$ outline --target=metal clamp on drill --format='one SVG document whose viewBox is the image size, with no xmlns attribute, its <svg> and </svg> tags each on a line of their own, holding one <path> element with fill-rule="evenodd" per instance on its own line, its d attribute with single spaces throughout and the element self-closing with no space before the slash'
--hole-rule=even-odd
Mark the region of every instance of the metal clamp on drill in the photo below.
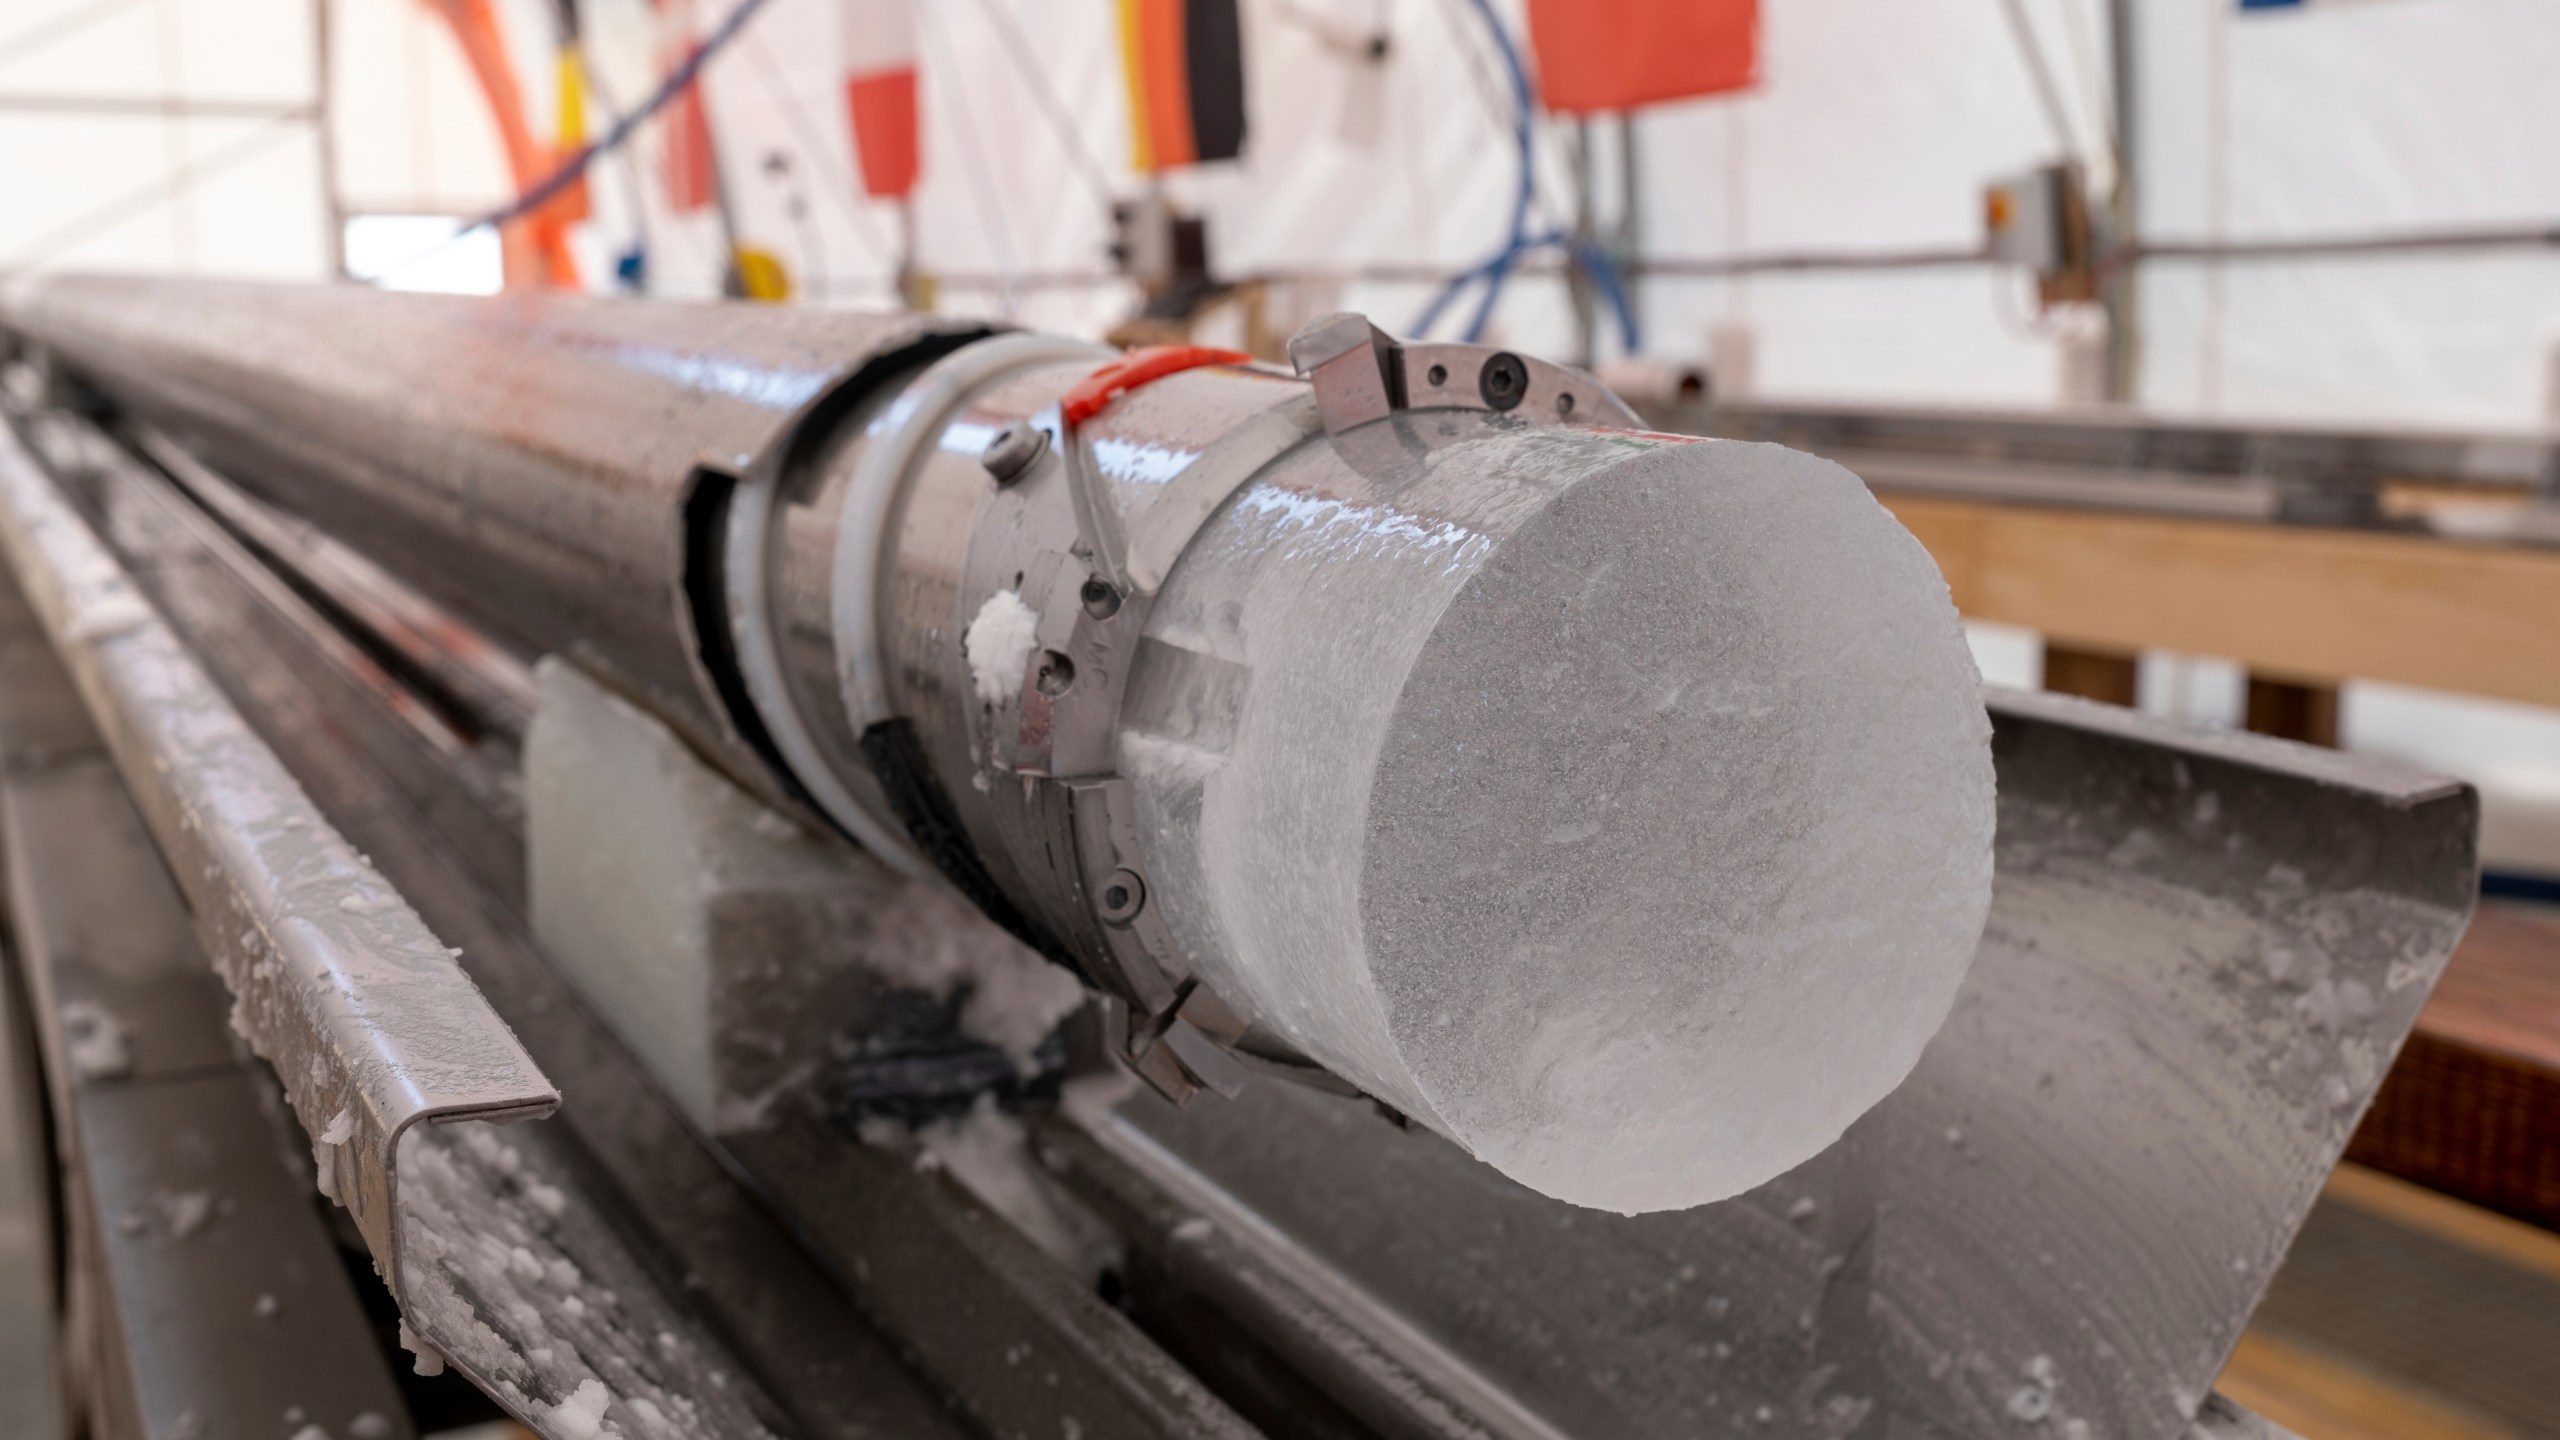
<svg viewBox="0 0 2560 1440">
<path fill-rule="evenodd" d="M 1147 859 L 1132 783 L 1118 763 L 1126 702 L 1151 607 L 1195 538 L 1236 494 L 1309 439 L 1342 437 L 1402 410 L 1472 410 L 1517 422 L 1633 426 L 1626 407 L 1589 376 L 1483 346 L 1398 343 L 1356 314 L 1332 314 L 1291 341 L 1295 378 L 1256 367 L 1242 353 L 1181 345 L 1115 354 L 1081 342 L 955 326 L 901 326 L 807 404 L 745 472 L 726 508 L 717 587 L 738 677 L 733 719 L 792 793 L 895 869 L 953 887 L 1031 946 L 1080 970 L 1106 997 L 1115 1048 L 1155 1087 L 1178 1101 L 1204 1088 L 1231 1094 L 1252 1070 L 1345 1091 L 1350 1088 L 1207 989 L 1166 918 L 1161 874 Z M 1001 665 L 971 652 L 972 616 L 1004 634 Z M 1189 374 L 1178 403 L 1130 401 L 1158 383 Z"/>
<path fill-rule="evenodd" d="M 1342 311 L 1313 321 L 1288 342 L 1295 370 L 1311 383 L 1325 431 L 1335 436 L 1403 410 L 1472 409 L 1512 415 L 1525 421 L 1641 429 L 1641 421 L 1614 393 L 1585 373 L 1481 345 L 1401 342 L 1387 335 L 1362 316 Z"/>
<path fill-rule="evenodd" d="M 1239 1051 L 1247 1023 L 1193 976 L 1150 893 L 1128 782 L 1117 774 L 1116 745 L 1128 679 L 1149 606 L 1198 527 L 1238 486 L 1319 428 L 1303 397 L 1280 404 L 1200 453 L 1130 527 L 1104 490 L 1081 427 L 1129 392 L 1184 370 L 1251 363 L 1243 353 L 1200 347 L 1156 347 L 1132 352 L 1093 371 L 1037 416 L 1004 429 L 987 445 L 981 463 L 1000 488 L 1024 487 L 1054 466 L 1066 492 L 1075 537 L 1065 546 L 1034 540 L 1014 594 L 1037 613 L 1039 650 L 1018 688 L 1011 762 L 1044 835 L 1043 854 L 1069 860 L 1064 880 L 1092 917 L 1109 1043 L 1138 1075 L 1177 1104 L 1204 1088 L 1232 1097 L 1253 1068 L 1347 1089 L 1315 1066 Z M 1061 553 L 1084 566 L 1082 576 L 1055 562 Z"/>
<path fill-rule="evenodd" d="M 1150 896 L 1128 782 L 1117 773 L 1116 748 L 1128 678 L 1148 609 L 1193 537 L 1231 496 L 1291 449 L 1320 434 L 1340 434 L 1403 409 L 1464 408 L 1511 414 L 1525 421 L 1633 425 L 1634 417 L 1617 398 L 1587 375 L 1478 345 L 1403 345 L 1358 315 L 1343 313 L 1315 321 L 1290 342 L 1292 358 L 1307 388 L 1253 414 L 1194 455 L 1132 519 L 1126 519 L 1101 478 L 1084 428 L 1121 398 L 1159 379 L 1206 366 L 1245 366 L 1247 355 L 1195 346 L 1136 350 L 1091 372 L 1040 414 L 999 431 L 980 458 L 999 488 L 1023 491 L 1054 465 L 1066 492 L 1076 534 L 1069 544 L 1034 541 L 1021 559 L 1019 597 L 1037 613 L 1039 650 L 1019 686 L 1012 769 L 1029 782 L 1051 856 L 1072 857 L 1069 881 L 1094 919 L 1113 1046 L 1153 1087 L 1178 1102 L 1205 1087 L 1231 1096 L 1251 1071 L 1343 1092 L 1352 1088 L 1251 1026 L 1194 976 Z M 1085 570 L 1054 566 L 1060 549 Z"/>
</svg>

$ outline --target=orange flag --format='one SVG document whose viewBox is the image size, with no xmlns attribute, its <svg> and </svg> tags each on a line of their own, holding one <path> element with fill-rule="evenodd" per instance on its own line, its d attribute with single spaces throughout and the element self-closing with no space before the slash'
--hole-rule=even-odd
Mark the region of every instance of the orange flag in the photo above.
<svg viewBox="0 0 2560 1440">
<path fill-rule="evenodd" d="M 1527 0 L 1529 31 L 1537 68 L 1540 97 L 1547 110 L 1558 113 L 1621 112 L 1656 103 L 1751 88 L 1759 77 L 1759 0 Z"/>
</svg>

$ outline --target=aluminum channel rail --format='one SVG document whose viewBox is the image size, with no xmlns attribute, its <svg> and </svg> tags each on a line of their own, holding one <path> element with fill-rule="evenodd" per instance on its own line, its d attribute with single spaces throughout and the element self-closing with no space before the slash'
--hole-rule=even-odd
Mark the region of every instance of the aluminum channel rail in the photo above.
<svg viewBox="0 0 2560 1440">
<path fill-rule="evenodd" d="M 323 1191 L 348 1209 L 396 1296 L 404 1295 L 396 1165 L 402 1134 L 421 1121 L 512 1120 L 551 1114 L 560 1097 L 439 939 L 295 783 L 14 434 L 0 434 L 0 544 L 189 901 L 199 938 L 233 997 L 232 1025 L 273 1068 L 313 1145 Z"/>
<path fill-rule="evenodd" d="M 439 932 L 467 949 L 462 964 L 568 1097 L 556 1118 L 505 1132 L 518 1157 L 456 1156 L 489 1201 L 473 1232 L 518 1226 L 558 1242 L 536 1259 L 564 1259 L 619 1298 L 612 1311 L 571 1318 L 482 1302 L 477 1312 L 530 1351 L 568 1341 L 598 1368 L 615 1393 L 689 1397 L 697 1408 L 688 1436 L 733 1433 L 704 1424 L 703 1414 L 759 1389 L 782 1413 L 755 1410 L 776 1433 L 826 1440 L 1052 1432 L 1059 1414 L 1077 1416 L 1089 1435 L 1241 1436 L 1249 1433 L 1079 1281 L 1044 1261 L 1025 1238 L 904 1158 L 852 1144 L 814 1112 L 750 1138 L 784 1145 L 781 1155 L 721 1153 L 683 1117 L 540 953 L 525 923 L 521 809 L 491 770 L 514 774 L 514 751 L 489 739 L 457 748 L 395 677 L 385 675 L 312 604 L 168 480 L 119 457 L 102 464 L 85 494 L 131 571 L 309 791 Z M 561 1193 L 558 1217 L 527 1215 L 518 1194 L 531 1177 Z M 555 1402 L 569 1376 L 517 1376 L 529 1400 Z M 654 1347 L 660 1330 L 683 1340 L 672 1352 Z M 467 1266 L 448 1273 L 486 1294 Z M 350 624 L 357 607 L 333 603 L 340 624 Z M 601 1347 L 591 1321 L 615 1322 Z"/>
<path fill-rule="evenodd" d="M 303 1142 L 259 1065 L 237 1046 L 225 1020 L 229 1000 L 204 957 L 183 897 L 42 628 L 13 583 L 0 574 L 0 849 L 6 849 L 9 952 L 27 998 L 52 1083 L 53 1185 L 62 1244 L 58 1307 L 48 1253 L 42 1294 L 0 1311 L 0 1327 L 22 1323 L 40 1333 L 23 1353 L 0 1345 L 0 1437 L 65 1440 L 79 1420 L 95 1438 L 268 1435 L 292 1409 L 332 1434 L 415 1440 L 405 1408 L 359 1295 L 372 1282 L 348 1266 L 304 1169 L 277 1161 Z M 59 1380 L 64 1414 L 44 1420 Z M 33 1376 L 12 1371 L 19 1359 L 43 1364 Z"/>
</svg>

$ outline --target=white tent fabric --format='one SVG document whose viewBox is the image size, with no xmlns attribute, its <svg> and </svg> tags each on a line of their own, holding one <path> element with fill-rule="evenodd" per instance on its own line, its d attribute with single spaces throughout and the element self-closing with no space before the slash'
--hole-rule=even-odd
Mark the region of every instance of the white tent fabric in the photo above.
<svg viewBox="0 0 2560 1440">
<path fill-rule="evenodd" d="M 2546 81 L 2560 61 L 2560 11 L 2539 0 L 2385 0 L 2248 14 L 2191 0 L 2139 5 L 2146 67 L 2140 169 L 2147 232 L 2159 236 L 2281 237 L 2560 222 L 2560 90 Z M 2155 406 L 2246 414 L 2290 413 L 2518 427 L 2548 420 L 2551 348 L 2560 335 L 2560 250 L 2223 265 L 2218 324 L 2207 265 L 2162 263 L 2146 272 L 2144 398 Z"/>
<path fill-rule="evenodd" d="M 2544 0 L 2384 0 L 2243 13 L 2229 0 L 2148 0 L 2136 6 L 2138 177 L 2147 236 L 2268 238 L 2533 222 L 2560 211 L 2560 15 Z M 1764 83 L 1754 94 L 1658 107 L 1635 120 L 1640 250 L 1657 257 L 1967 245 L 1978 239 L 1981 183 L 2061 153 L 1995 0 L 1765 0 Z M 1216 265 L 1229 273 L 1473 264 L 1499 246 L 1512 178 L 1506 90 L 1468 0 L 1243 0 L 1252 94 L 1247 158 L 1169 178 L 1170 196 L 1209 217 Z M 2152 263 L 2143 269 L 2141 399 L 2162 409 L 2519 427 L 2544 420 L 2560 313 L 2560 250 L 2369 259 Z M 925 268 L 945 274 L 944 303 L 1089 332 L 1127 311 L 1129 290 L 1106 276 L 1107 199 L 1134 194 L 1111 0 L 919 0 L 926 162 L 914 223 Z M 496 203 L 509 187 L 491 123 L 449 33 L 420 0 L 11 0 L 0 6 L 0 94 L 307 103 L 317 8 L 330 15 L 338 189 L 353 212 L 459 213 Z M 243 119 L 79 116 L 0 110 L 11 204 L 0 206 L 0 261 L 310 274 L 327 261 L 310 128 Z M 1771 394 L 2038 404 L 2057 395 L 2056 340 L 2027 322 L 2020 276 L 1961 269 L 1646 281 L 1638 298 L 1649 353 L 1699 358 L 1712 327 L 1748 326 L 1756 340 L 1755 388 Z M 831 304 L 885 301 L 899 226 L 891 208 L 855 199 L 838 63 L 840 7 L 821 0 L 771 0 L 706 83 L 738 228 Z M 709 294 L 719 272 L 716 220 L 660 211 L 649 133 L 596 176 L 597 221 L 579 239 L 593 284 L 644 229 L 657 291 Z M 2021 0 L 2068 111 L 2070 148 L 2103 173 L 2110 100 L 2099 0 Z M 612 97 L 628 104 L 653 83 L 660 34 L 648 0 L 585 0 L 590 51 Z M 537 129 L 552 115 L 552 0 L 498 0 Z M 1512 344 L 1567 350 L 1571 322 L 1558 281 L 1517 279 L 1495 322 Z M 1362 282 L 1293 299 L 1369 309 L 1393 327 L 1412 323 L 1429 286 Z M 1546 126 L 1538 149 L 1542 204 L 1558 220 L 1575 204 L 1565 131 Z M 1604 221 L 1624 198 L 1613 125 L 1594 135 Z M 94 17 L 24 55 L 10 38 Z M 155 194 L 171 171 L 204 171 L 174 202 Z M 1387 34 L 1381 64 L 1344 41 Z M 1495 0 L 1516 34 L 1519 0 Z"/>
<path fill-rule="evenodd" d="M 0 270 L 25 263 L 317 276 L 329 263 L 315 131 L 295 121 L 83 115 L 7 108 L 8 96 L 309 104 L 318 16 L 328 16 L 338 195 L 353 213 L 470 214 L 503 201 L 510 181 L 476 84 L 428 0 L 0 0 Z M 2273 239 L 2560 221 L 2560 9 L 2546 0 L 2367 0 L 2243 14 L 2232 0 L 2135 0 L 2135 165 L 2147 239 Z M 1764 0 L 1764 81 L 1753 94 L 1658 107 L 1635 120 L 1639 251 L 1652 256 L 1959 247 L 1978 241 L 1982 183 L 2069 152 L 2105 174 L 2111 109 L 2102 0 L 2017 0 L 2060 94 L 2067 136 L 2044 113 L 1998 0 Z M 1226 274 L 1473 265 L 1501 243 L 1514 174 L 1505 85 L 1471 0 L 1243 0 L 1252 128 L 1244 160 L 1169 177 L 1167 194 L 1208 217 L 1215 265 Z M 2320 260 L 2159 261 L 2141 271 L 2139 399 L 2163 411 L 2525 429 L 2549 419 L 2560 318 L 2560 249 Z M 1090 334 L 1128 313 L 1134 292 L 1109 274 L 1107 202 L 1134 194 L 1112 0 L 918 0 L 925 175 L 913 205 L 918 250 L 944 305 Z M 1645 281 L 1638 298 L 1648 354 L 1701 359 L 1714 329 L 1748 328 L 1760 394 L 2039 406 L 2058 394 L 2057 338 L 2027 320 L 2022 276 L 1968 268 Z M 890 300 L 900 217 L 857 196 L 841 94 L 839 4 L 771 0 L 704 82 L 739 235 L 781 257 L 814 303 L 879 305 Z M 2350 738 L 2490 781 L 2493 829 L 2560 872 L 2560 721 L 2362 686 L 2349 693 Z M 715 294 L 722 255 L 716 218 L 663 211 L 652 131 L 592 176 L 595 219 L 576 239 L 590 284 L 609 285 L 615 257 L 644 235 L 655 294 Z M 582 0 L 590 58 L 613 102 L 632 104 L 654 85 L 661 34 L 649 0 Z M 554 113 L 552 0 L 497 0 L 537 129 Z M 1573 326 L 1560 282 L 1532 275 L 1513 282 L 1494 325 L 1523 349 L 1568 354 Z M 1411 325 L 1433 287 L 1374 281 L 1284 288 L 1284 306 L 1365 309 L 1393 329 Z M 1568 133 L 1545 126 L 1536 155 L 1548 223 L 1574 212 Z M 1613 125 L 1593 142 L 1603 223 L 1626 201 Z M 2541 820 L 2507 825 L 2498 794 L 2546 796 Z M 1362 36 L 1390 37 L 1382 64 L 1360 58 Z M 706 28 L 735 0 L 695 0 Z M 1492 0 L 1517 35 L 1521 0 Z"/>
</svg>

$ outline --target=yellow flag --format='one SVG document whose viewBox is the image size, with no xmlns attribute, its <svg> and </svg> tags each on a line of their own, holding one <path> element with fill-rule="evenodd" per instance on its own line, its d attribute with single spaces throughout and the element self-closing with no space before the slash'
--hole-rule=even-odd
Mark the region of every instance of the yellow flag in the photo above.
<svg viewBox="0 0 2560 1440">
<path fill-rule="evenodd" d="M 557 103 L 555 145 L 562 150 L 573 150 L 586 142 L 581 66 L 575 45 L 563 45 L 556 59 Z"/>
</svg>

